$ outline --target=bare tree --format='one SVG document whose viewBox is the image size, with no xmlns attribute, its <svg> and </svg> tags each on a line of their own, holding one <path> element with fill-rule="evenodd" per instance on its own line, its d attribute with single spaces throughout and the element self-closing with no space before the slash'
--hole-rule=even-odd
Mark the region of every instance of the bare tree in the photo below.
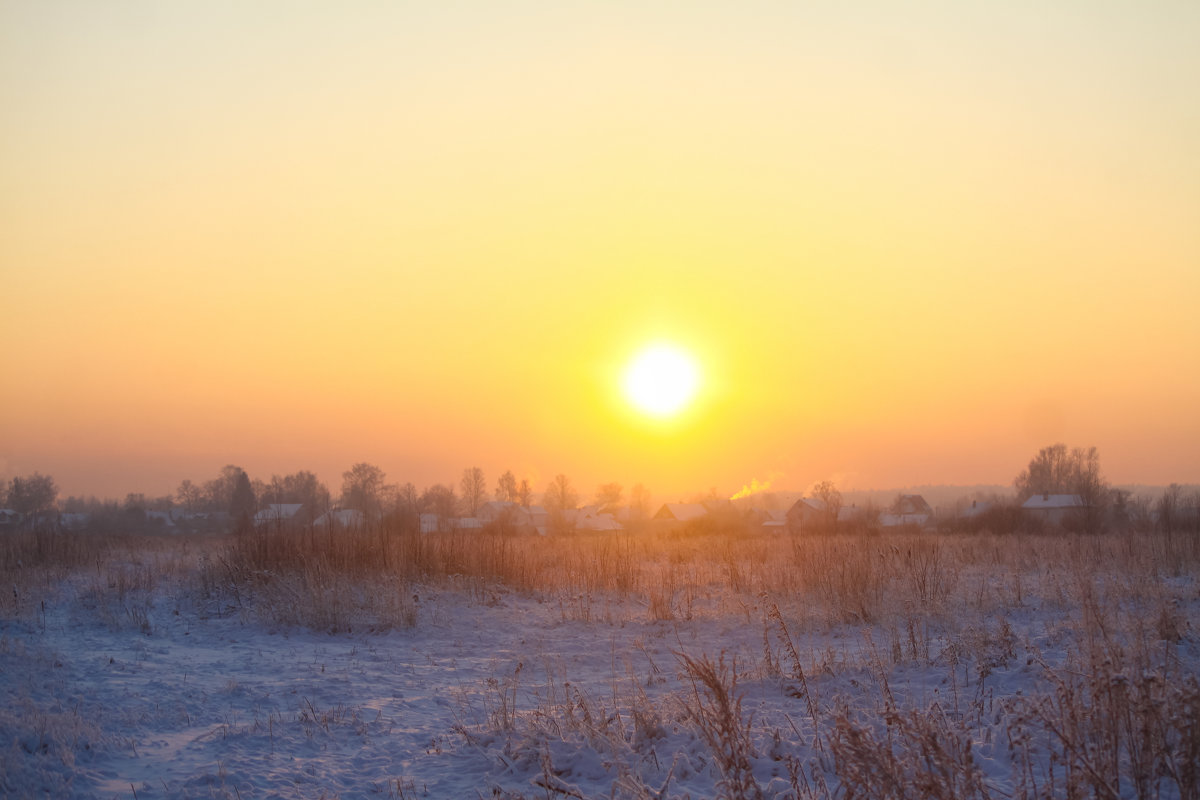
<svg viewBox="0 0 1200 800">
<path fill-rule="evenodd" d="M 544 503 L 548 510 L 564 511 L 575 509 L 578 502 L 578 495 L 575 491 L 568 477 L 560 472 L 548 486 L 544 494 Z"/>
<path fill-rule="evenodd" d="M 52 477 L 35 473 L 25 477 L 16 477 L 12 479 L 7 494 L 7 507 L 32 519 L 32 525 L 36 528 L 41 514 L 50 511 L 54 506 L 58 493 L 58 488 Z"/>
<path fill-rule="evenodd" d="M 514 474 L 509 470 L 504 473 L 499 477 L 496 492 L 496 499 L 505 502 L 517 502 L 519 497 L 518 492 L 518 486 Z"/>
<path fill-rule="evenodd" d="M 464 470 L 460 483 L 461 495 L 464 509 L 469 517 L 474 517 L 479 508 L 487 499 L 486 480 L 482 469 L 478 467 L 471 467 Z"/>
<path fill-rule="evenodd" d="M 523 478 L 518 486 L 516 500 L 522 507 L 528 509 L 532 503 L 533 491 L 531 484 L 527 478 Z"/>
<path fill-rule="evenodd" d="M 378 520 L 382 510 L 382 498 L 386 476 L 383 470 L 377 466 L 364 462 L 360 462 L 351 467 L 351 469 L 343 473 L 342 502 L 348 508 L 359 510 L 367 520 Z"/>
<path fill-rule="evenodd" d="M 452 488 L 442 484 L 437 484 L 426 489 L 421 495 L 420 504 L 422 511 L 435 514 L 439 520 L 439 526 L 446 526 L 449 520 L 454 517 L 457 504 L 457 498 Z"/>
<path fill-rule="evenodd" d="M 227 465 L 221 471 L 217 478 L 206 482 L 203 487 L 204 501 L 208 510 L 225 512 L 229 510 L 232 503 L 234 490 L 240 476 L 246 472 L 240 467 L 235 465 Z"/>
<path fill-rule="evenodd" d="M 189 513 L 194 512 L 199 506 L 203 498 L 203 491 L 189 479 L 184 479 L 176 492 L 177 501 L 182 504 Z"/>
<path fill-rule="evenodd" d="M 568 477 L 560 473 L 554 478 L 545 491 L 543 501 L 549 513 L 549 520 L 551 527 L 559 531 L 564 531 L 569 527 L 566 512 L 576 508 L 578 501 L 578 495 L 575 491 Z"/>
<path fill-rule="evenodd" d="M 398 518 L 401 530 L 409 532 L 419 532 L 420 497 L 415 486 L 410 481 L 396 487 L 395 502 L 393 512 Z"/>
<path fill-rule="evenodd" d="M 828 531 L 836 531 L 840 512 L 843 505 L 843 497 L 833 481 L 825 480 L 814 485 L 811 493 L 814 498 L 820 500 L 823 506 L 823 528 Z"/>
<path fill-rule="evenodd" d="M 596 504 L 600 506 L 619 505 L 623 492 L 623 488 L 620 483 L 612 482 L 598 486 L 595 498 Z"/>
</svg>

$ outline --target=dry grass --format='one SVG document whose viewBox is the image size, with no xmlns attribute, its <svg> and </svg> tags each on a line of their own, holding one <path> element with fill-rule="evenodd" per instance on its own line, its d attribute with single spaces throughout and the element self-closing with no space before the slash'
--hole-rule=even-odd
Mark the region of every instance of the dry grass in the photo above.
<svg viewBox="0 0 1200 800">
<path fill-rule="evenodd" d="M 709 529 L 536 537 L 489 531 L 422 535 L 378 526 L 343 531 L 263 530 L 204 540 L 27 533 L 0 540 L 0 578 L 13 588 L 0 594 L 0 614 L 31 619 L 67 584 L 109 624 L 150 632 L 149 597 L 168 580 L 184 588 L 202 613 L 249 615 L 273 624 L 336 631 L 413 626 L 420 621 L 416 596 L 431 589 L 460 592 L 482 604 L 510 591 L 557 603 L 565 619 L 608 625 L 633 620 L 673 626 L 693 618 L 737 616 L 763 629 L 761 662 L 738 665 L 719 654 L 677 655 L 684 693 L 651 700 L 631 673 L 625 694 L 601 701 L 564 680 L 548 681 L 536 708 L 519 705 L 527 686 L 519 669 L 496 678 L 479 717 L 489 737 L 534 742 L 533 751 L 512 750 L 536 760 L 544 796 L 576 796 L 555 770 L 549 743 L 565 740 L 603 753 L 622 766 L 613 793 L 629 797 L 666 796 L 676 765 L 647 766 L 671 725 L 689 727 L 708 754 L 723 796 L 985 798 L 1200 797 L 1200 681 L 1182 665 L 1177 648 L 1194 645 L 1197 632 L 1185 610 L 1200 577 L 1200 538 L 1175 535 L 852 535 L 803 538 Z M 888 675 L 907 666 L 944 671 L 946 691 L 935 703 L 894 697 Z M 1008 618 L 1032 609 L 1055 620 L 1065 658 L 1052 659 L 1013 631 Z M 1003 735 L 1014 770 L 1009 788 L 996 792 L 982 776 L 974 743 Z M 791 728 L 773 727 L 744 710 L 743 682 L 775 685 Z M 1020 697 L 993 697 L 994 676 L 1028 664 L 1033 690 Z M 864 630 L 859 644 L 834 653 L 805 648 L 817 633 Z M 818 696 L 823 684 L 848 674 L 860 675 L 855 704 Z M 318 728 L 341 712 L 310 709 L 311 723 Z M 482 735 L 462 725 L 464 737 Z"/>
</svg>

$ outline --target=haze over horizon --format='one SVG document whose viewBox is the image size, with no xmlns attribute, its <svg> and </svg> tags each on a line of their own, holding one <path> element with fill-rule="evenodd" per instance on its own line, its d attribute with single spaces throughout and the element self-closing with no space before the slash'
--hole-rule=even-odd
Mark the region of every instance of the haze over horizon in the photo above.
<svg viewBox="0 0 1200 800">
<path fill-rule="evenodd" d="M 63 495 L 165 494 L 235 463 L 257 478 L 311 469 L 335 491 L 343 471 L 362 460 L 381 466 L 392 481 L 452 484 L 469 465 L 530 478 L 537 492 L 562 472 L 586 495 L 600 482 L 644 483 L 657 497 L 768 481 L 797 492 L 830 477 L 846 489 L 1009 483 L 1044 445 L 1096 446 L 1113 484 L 1200 483 L 1200 47 L 1200 4 L 1011 3 L 995 9 L 933 0 L 902 9 L 885 4 L 558 4 L 538 2 L 374 5 L 32 2 L 0 1 L 0 338 L 0 480 L 37 471 L 54 476 Z M 659 387 L 625 387 L 636 355 L 665 342 L 695 363 L 695 386 L 656 412 Z"/>
</svg>

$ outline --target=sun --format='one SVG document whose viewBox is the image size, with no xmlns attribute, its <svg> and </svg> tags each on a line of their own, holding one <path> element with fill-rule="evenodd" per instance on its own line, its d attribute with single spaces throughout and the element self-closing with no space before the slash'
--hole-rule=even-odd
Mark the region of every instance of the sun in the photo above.
<svg viewBox="0 0 1200 800">
<path fill-rule="evenodd" d="M 654 344 L 640 351 L 626 369 L 624 376 L 624 390 L 627 398 L 641 413 L 660 418 L 670 417 L 684 410 L 696 395 L 700 382 L 700 373 L 694 358 L 682 348 L 668 344 Z"/>
</svg>

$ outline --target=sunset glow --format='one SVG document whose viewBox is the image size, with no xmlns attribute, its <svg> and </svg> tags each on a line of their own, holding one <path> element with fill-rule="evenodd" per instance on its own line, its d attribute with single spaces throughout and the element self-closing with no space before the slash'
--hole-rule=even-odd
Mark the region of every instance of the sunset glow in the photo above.
<svg viewBox="0 0 1200 800">
<path fill-rule="evenodd" d="M 64 494 L 164 494 L 234 463 L 260 479 L 311 469 L 336 488 L 349 465 L 365 460 L 418 487 L 455 480 L 465 466 L 529 477 L 538 492 L 559 472 L 587 492 L 603 482 L 644 483 L 661 499 L 715 486 L 723 496 L 770 474 L 777 489 L 801 489 L 835 475 L 842 487 L 881 488 L 936 483 L 1007 484 L 1038 448 L 1057 441 L 1098 447 L 1114 482 L 1200 482 L 1200 225 L 1200 47 L 1200 4 L 795 4 L 489 3 L 308 4 L 102 3 L 21 0 L 0 4 L 0 265 L 6 306 L 0 317 L 0 479 L 37 471 L 55 475 Z M 696 375 L 676 364 L 626 371 L 634 354 L 653 341 L 675 341 L 694 358 Z"/>
</svg>

